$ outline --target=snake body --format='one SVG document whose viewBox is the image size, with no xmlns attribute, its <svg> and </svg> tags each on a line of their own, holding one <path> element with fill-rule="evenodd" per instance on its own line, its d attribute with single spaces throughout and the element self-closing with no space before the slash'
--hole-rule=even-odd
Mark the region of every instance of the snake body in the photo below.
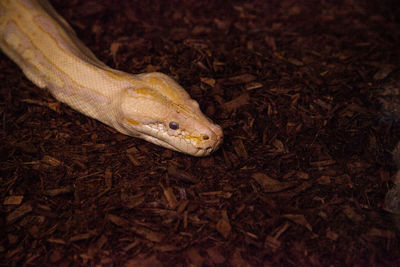
<svg viewBox="0 0 400 267">
<path fill-rule="evenodd" d="M 74 109 L 88 116 L 98 120 L 124 134 L 140 138 L 161 146 L 174 150 L 196 156 L 206 156 L 216 150 L 222 142 L 223 136 L 221 127 L 215 124 L 202 113 L 197 102 L 190 98 L 189 94 L 169 76 L 158 72 L 138 74 L 134 75 L 110 68 L 102 62 L 79 40 L 71 26 L 58 14 L 47 0 L 0 0 L 0 49 L 20 67 L 27 78 L 40 88 L 47 88 L 56 99 L 68 105 Z"/>
</svg>

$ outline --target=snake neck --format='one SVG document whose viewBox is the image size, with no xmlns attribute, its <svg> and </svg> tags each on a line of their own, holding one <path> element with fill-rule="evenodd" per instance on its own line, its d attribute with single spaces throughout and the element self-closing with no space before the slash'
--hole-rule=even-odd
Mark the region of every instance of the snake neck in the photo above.
<svg viewBox="0 0 400 267">
<path fill-rule="evenodd" d="M 12 0 L 0 0 L 0 48 L 22 69 L 24 73 L 33 83 L 42 88 L 46 88 L 60 101 L 66 103 L 86 115 L 96 119 L 102 118 L 103 123 L 110 124 L 113 118 L 106 119 L 116 114 L 103 114 L 105 110 L 110 110 L 107 106 L 114 105 L 113 101 L 123 88 L 131 87 L 135 80 L 134 76 L 111 68 L 102 63 L 77 37 L 75 33 L 65 20 L 55 12 L 51 5 L 46 1 Z"/>
</svg>

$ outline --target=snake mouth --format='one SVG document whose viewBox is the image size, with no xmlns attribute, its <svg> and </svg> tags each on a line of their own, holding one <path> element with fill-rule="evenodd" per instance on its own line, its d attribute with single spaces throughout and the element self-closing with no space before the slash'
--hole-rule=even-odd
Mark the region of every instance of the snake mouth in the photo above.
<svg viewBox="0 0 400 267">
<path fill-rule="evenodd" d="M 211 147 L 204 148 L 198 147 L 194 147 L 193 145 L 193 149 L 189 150 L 190 149 L 182 150 L 182 149 L 171 144 L 162 140 L 154 138 L 154 139 L 149 138 L 145 138 L 145 140 L 153 143 L 157 145 L 162 146 L 169 149 L 179 152 L 199 157 L 206 156 L 212 153 L 215 150 Z"/>
<path fill-rule="evenodd" d="M 214 140 L 214 138 L 210 139 L 208 136 L 205 138 L 200 135 L 195 135 L 191 134 L 184 130 L 169 130 L 163 122 L 157 122 L 149 123 L 145 125 L 141 125 L 145 128 L 139 131 L 142 139 L 163 147 L 183 153 L 191 155 L 200 157 L 209 155 L 218 148 L 222 141 L 221 139 Z"/>
</svg>

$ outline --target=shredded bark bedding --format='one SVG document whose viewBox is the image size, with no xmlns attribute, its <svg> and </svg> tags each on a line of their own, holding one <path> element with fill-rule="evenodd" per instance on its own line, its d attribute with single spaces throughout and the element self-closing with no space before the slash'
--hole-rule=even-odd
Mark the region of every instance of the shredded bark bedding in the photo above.
<svg viewBox="0 0 400 267">
<path fill-rule="evenodd" d="M 122 135 L 58 102 L 47 92 L 34 86 L 4 54 L 0 54 L 0 184 L 1 188 L 0 245 L 0 266 L 45 265 L 70 266 L 74 265 L 177 266 L 204 266 L 377 265 L 398 266 L 400 262 L 400 191 L 395 180 L 397 169 L 391 153 L 400 141 L 400 11 L 396 0 L 297 1 L 293 0 L 245 1 L 132 1 L 58 0 L 52 2 L 57 10 L 75 29 L 79 37 L 105 63 L 115 68 L 134 73 L 160 71 L 172 76 L 199 102 L 203 111 L 224 128 L 224 145 L 208 158 L 196 158 L 167 150 L 141 140 Z"/>
</svg>

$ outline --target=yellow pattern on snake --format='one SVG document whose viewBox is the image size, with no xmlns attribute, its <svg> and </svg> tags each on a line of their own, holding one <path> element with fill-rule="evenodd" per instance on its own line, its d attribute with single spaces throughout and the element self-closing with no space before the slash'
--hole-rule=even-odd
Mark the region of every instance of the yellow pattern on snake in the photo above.
<svg viewBox="0 0 400 267">
<path fill-rule="evenodd" d="M 0 49 L 20 67 L 28 79 L 39 87 L 48 89 L 55 98 L 82 113 L 106 124 L 124 134 L 140 138 L 167 148 L 195 156 L 206 156 L 216 150 L 222 142 L 223 138 L 222 128 L 215 124 L 200 111 L 198 103 L 190 97 L 186 91 L 171 78 L 164 74 L 156 72 L 133 75 L 110 68 L 98 59 L 77 37 L 74 31 L 66 21 L 58 14 L 47 0 L 0 0 Z"/>
</svg>

